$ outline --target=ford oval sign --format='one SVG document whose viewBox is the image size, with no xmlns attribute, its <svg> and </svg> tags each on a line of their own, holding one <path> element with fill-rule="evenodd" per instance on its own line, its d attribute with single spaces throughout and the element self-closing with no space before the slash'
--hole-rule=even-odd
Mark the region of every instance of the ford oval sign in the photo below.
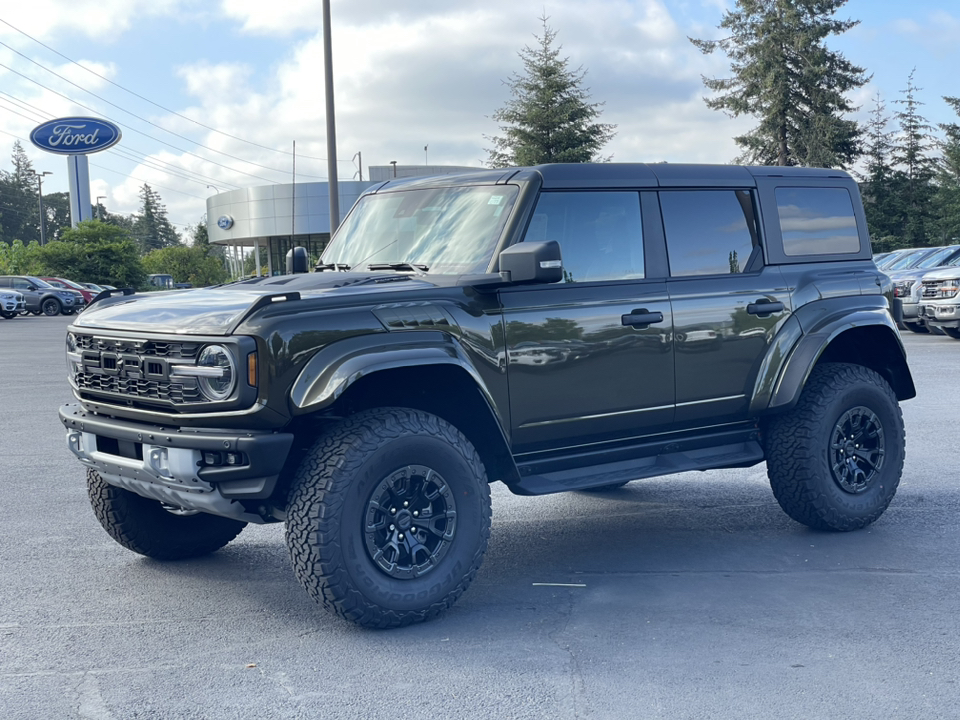
<svg viewBox="0 0 960 720">
<path fill-rule="evenodd" d="M 86 154 L 104 150 L 116 144 L 121 138 L 120 128 L 114 124 L 104 120 L 87 117 L 69 117 L 49 121 L 38 126 L 30 133 L 30 140 L 34 145 L 48 152 L 67 155 Z"/>
<path fill-rule="evenodd" d="M 217 224 L 220 229 L 227 230 L 231 228 L 234 223 L 234 219 L 229 215 L 223 215 L 217 220 Z"/>
</svg>

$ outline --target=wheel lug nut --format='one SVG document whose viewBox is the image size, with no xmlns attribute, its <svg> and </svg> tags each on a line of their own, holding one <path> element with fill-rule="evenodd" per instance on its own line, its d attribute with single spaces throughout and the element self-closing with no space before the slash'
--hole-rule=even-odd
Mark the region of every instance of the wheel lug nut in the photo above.
<svg viewBox="0 0 960 720">
<path fill-rule="evenodd" d="M 402 533 L 398 535 L 399 540 L 403 540 L 404 539 L 404 535 Z"/>
<path fill-rule="evenodd" d="M 389 527 L 389 528 L 392 532 L 395 528 L 395 527 L 392 523 Z"/>
<path fill-rule="evenodd" d="M 403 506 L 404 508 L 408 507 L 409 503 L 408 501 L 404 501 Z"/>
<path fill-rule="evenodd" d="M 391 514 L 395 514 L 396 512 L 396 508 L 391 508 L 390 511 Z"/>
<path fill-rule="evenodd" d="M 417 511 L 413 511 L 413 513 L 412 513 L 414 517 L 418 517 L 419 516 L 419 512 Z"/>
</svg>

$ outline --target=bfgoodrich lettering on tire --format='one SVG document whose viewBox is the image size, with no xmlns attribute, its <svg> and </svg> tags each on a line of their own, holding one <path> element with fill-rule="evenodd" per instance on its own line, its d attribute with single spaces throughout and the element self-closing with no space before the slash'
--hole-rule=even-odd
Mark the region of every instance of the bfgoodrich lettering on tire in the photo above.
<svg viewBox="0 0 960 720">
<path fill-rule="evenodd" d="M 435 416 L 411 409 L 389 408 L 360 412 L 317 440 L 299 467 L 292 486 L 287 518 L 287 542 L 295 573 L 306 590 L 315 600 L 343 617 L 364 626 L 381 628 L 398 627 L 433 617 L 452 605 L 473 580 L 482 562 L 490 531 L 490 495 L 485 469 L 474 447 L 455 427 Z"/>
<path fill-rule="evenodd" d="M 893 391 L 879 374 L 863 366 L 839 363 L 825 363 L 814 368 L 797 405 L 792 411 L 769 422 L 764 433 L 768 475 L 774 494 L 784 511 L 795 520 L 813 528 L 846 531 L 862 528 L 879 518 L 895 495 L 900 480 L 904 459 L 905 437 L 901 412 Z"/>
</svg>

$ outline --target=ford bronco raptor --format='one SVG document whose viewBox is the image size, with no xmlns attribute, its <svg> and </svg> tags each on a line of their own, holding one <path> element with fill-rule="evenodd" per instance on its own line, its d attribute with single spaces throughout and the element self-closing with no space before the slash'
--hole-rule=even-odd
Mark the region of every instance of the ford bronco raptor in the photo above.
<svg viewBox="0 0 960 720">
<path fill-rule="evenodd" d="M 59 409 L 69 448 L 86 467 L 89 496 L 99 522 L 120 545 L 152 558 L 171 560 L 213 552 L 235 538 L 247 523 L 284 522 L 294 572 L 311 597 L 337 614 L 368 627 L 394 627 L 433 617 L 453 604 L 475 577 L 486 549 L 491 525 L 490 481 L 524 496 L 615 487 L 637 479 L 694 470 L 748 467 L 765 461 L 774 495 L 788 516 L 812 528 L 846 531 L 862 528 L 881 516 L 896 492 L 904 460 L 904 427 L 898 403 L 916 394 L 892 312 L 892 284 L 874 265 L 858 189 L 848 174 L 834 170 L 695 165 L 582 164 L 477 171 L 471 174 L 392 181 L 371 187 L 351 209 L 312 273 L 258 278 L 213 288 L 139 295 L 121 290 L 104 293 L 68 329 L 65 360 L 76 401 Z"/>
</svg>

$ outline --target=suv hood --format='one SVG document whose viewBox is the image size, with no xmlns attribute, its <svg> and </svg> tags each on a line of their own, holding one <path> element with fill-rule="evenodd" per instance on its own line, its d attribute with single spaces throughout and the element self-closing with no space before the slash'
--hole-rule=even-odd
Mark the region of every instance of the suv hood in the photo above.
<svg viewBox="0 0 960 720">
<path fill-rule="evenodd" d="M 328 297 L 407 290 L 437 285 L 428 276 L 389 272 L 325 272 L 254 279 L 209 288 L 111 296 L 92 304 L 74 323 L 74 327 L 178 334 L 227 335 L 247 316 L 258 310 L 256 303 L 268 296 L 298 293 L 303 301 Z"/>
<path fill-rule="evenodd" d="M 960 266 L 952 266 L 928 271 L 921 276 L 925 280 L 943 280 L 947 279 L 960 278 Z"/>
</svg>

